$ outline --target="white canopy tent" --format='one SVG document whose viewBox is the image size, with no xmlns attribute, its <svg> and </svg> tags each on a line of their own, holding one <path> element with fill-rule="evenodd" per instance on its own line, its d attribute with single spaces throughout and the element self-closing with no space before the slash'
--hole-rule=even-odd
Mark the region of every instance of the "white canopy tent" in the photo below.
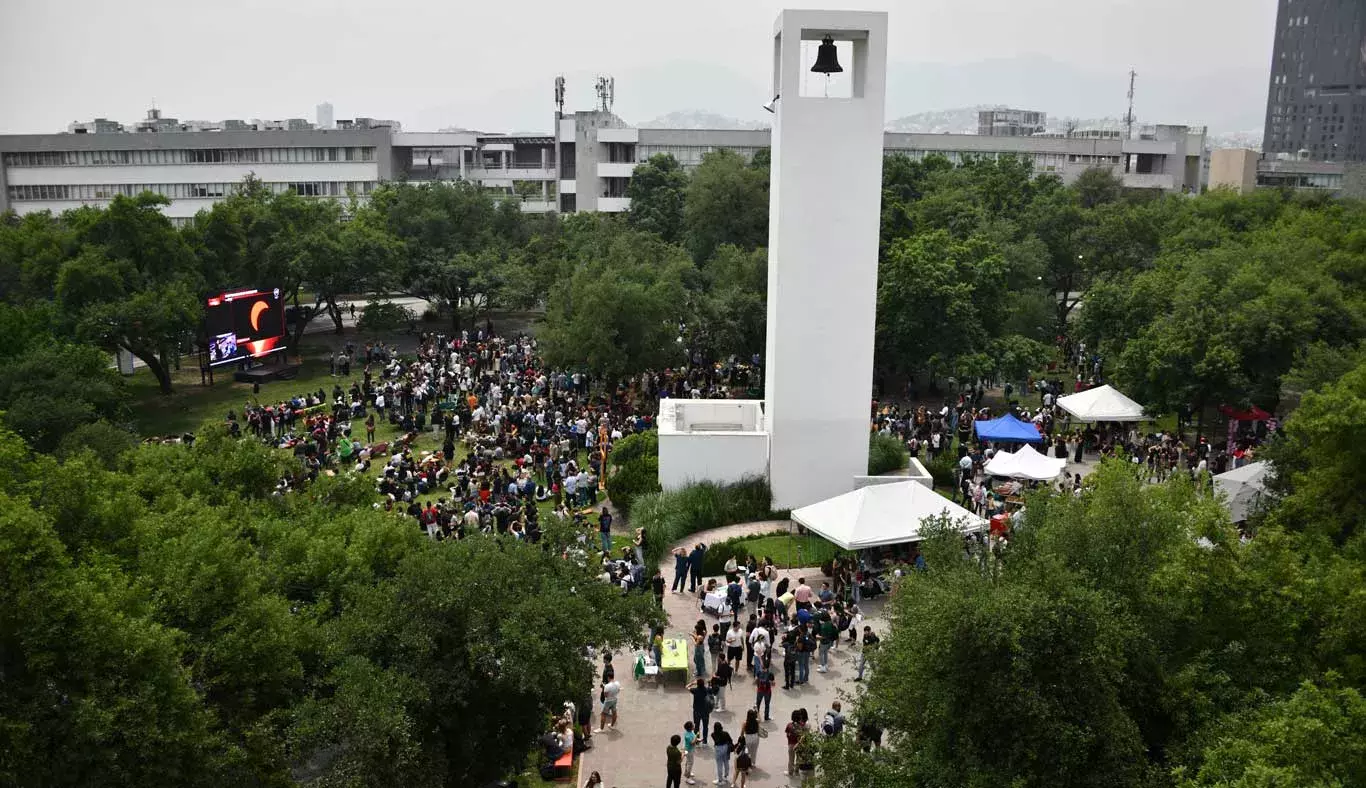
<svg viewBox="0 0 1366 788">
<path fill-rule="evenodd" d="M 1144 420 L 1143 407 L 1109 385 L 1104 385 L 1084 391 L 1059 398 L 1056 403 L 1074 419 L 1085 422 L 1130 422 Z"/>
<path fill-rule="evenodd" d="M 923 520 L 946 514 L 968 532 L 979 530 L 986 526 L 986 521 L 915 481 L 866 487 L 794 510 L 790 519 L 846 550 L 857 550 L 917 541 Z"/>
<path fill-rule="evenodd" d="M 1038 481 L 1052 480 L 1062 473 L 1066 465 L 1066 459 L 1046 457 L 1027 444 L 1013 453 L 998 451 L 983 469 L 989 475 Z"/>
<path fill-rule="evenodd" d="M 1231 519 L 1235 522 L 1245 521 L 1258 504 L 1265 488 L 1265 478 L 1270 469 L 1267 462 L 1259 461 L 1213 476 L 1215 491 L 1223 494 L 1226 508 L 1230 511 Z"/>
</svg>

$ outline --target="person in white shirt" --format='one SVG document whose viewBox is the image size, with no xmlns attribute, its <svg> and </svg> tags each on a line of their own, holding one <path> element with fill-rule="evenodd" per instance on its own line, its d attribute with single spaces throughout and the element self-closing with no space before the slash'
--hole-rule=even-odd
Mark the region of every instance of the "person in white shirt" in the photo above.
<svg viewBox="0 0 1366 788">
<path fill-rule="evenodd" d="M 602 704 L 599 727 L 594 733 L 601 733 L 608 728 L 607 719 L 611 718 L 611 728 L 615 729 L 618 719 L 617 705 L 621 686 L 614 678 L 603 685 L 601 690 Z"/>
</svg>

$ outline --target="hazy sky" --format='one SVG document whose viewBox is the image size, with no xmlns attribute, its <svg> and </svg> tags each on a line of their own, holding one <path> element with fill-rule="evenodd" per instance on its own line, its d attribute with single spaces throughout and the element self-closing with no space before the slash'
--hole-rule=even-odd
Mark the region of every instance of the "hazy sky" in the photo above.
<svg viewBox="0 0 1366 788">
<path fill-rule="evenodd" d="M 618 115 L 637 123 L 674 110 L 702 109 L 745 118 L 759 117 L 771 64 L 770 34 L 780 3 L 769 0 L 630 0 L 485 2 L 392 0 L 0 0 L 0 132 L 49 132 L 98 115 L 127 122 L 139 118 L 153 101 L 169 116 L 187 119 L 308 117 L 320 100 L 332 101 L 338 118 L 360 115 L 398 119 L 413 130 L 455 125 L 492 130 L 550 130 L 553 76 L 564 73 L 568 81 L 568 109 L 592 107 L 594 72 L 616 77 Z M 869 0 L 809 5 L 888 11 L 891 30 L 888 117 L 975 104 L 1033 102 L 1052 115 L 1121 114 L 1128 68 L 1139 71 L 1139 116 L 1149 120 L 1204 122 L 1224 131 L 1261 123 L 1277 0 Z"/>
</svg>

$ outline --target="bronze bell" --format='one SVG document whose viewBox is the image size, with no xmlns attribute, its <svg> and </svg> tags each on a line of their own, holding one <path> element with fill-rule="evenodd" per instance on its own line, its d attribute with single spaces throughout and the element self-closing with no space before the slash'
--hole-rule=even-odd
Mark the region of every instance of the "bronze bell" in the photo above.
<svg viewBox="0 0 1366 788">
<path fill-rule="evenodd" d="M 832 37 L 827 34 L 823 39 L 819 47 L 816 61 L 811 68 L 811 72 L 828 74 L 833 73 L 840 73 L 844 70 L 838 61 L 837 50 Z"/>
</svg>

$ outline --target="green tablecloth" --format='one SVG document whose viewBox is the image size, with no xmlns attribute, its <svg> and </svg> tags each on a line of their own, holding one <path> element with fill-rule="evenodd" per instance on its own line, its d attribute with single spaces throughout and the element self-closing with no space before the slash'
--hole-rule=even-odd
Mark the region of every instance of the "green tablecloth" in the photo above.
<svg viewBox="0 0 1366 788">
<path fill-rule="evenodd" d="M 661 670 L 688 670 L 688 644 L 686 640 L 680 639 L 666 639 L 663 644 Z"/>
</svg>

